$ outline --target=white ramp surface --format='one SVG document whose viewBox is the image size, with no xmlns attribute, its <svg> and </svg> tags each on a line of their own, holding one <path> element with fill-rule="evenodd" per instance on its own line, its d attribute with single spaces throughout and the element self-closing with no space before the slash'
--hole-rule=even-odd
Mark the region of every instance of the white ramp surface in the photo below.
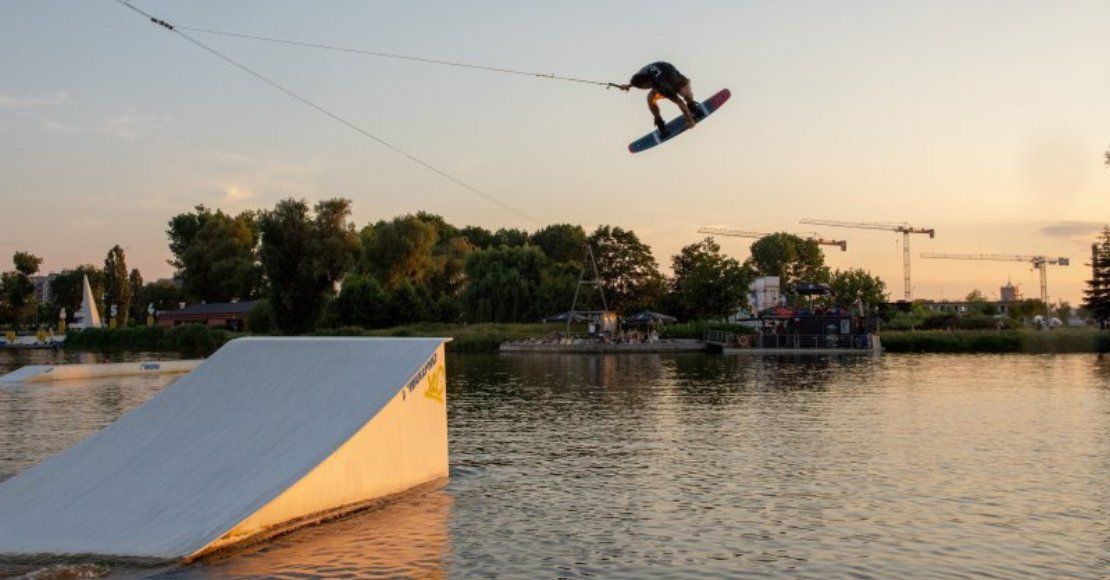
<svg viewBox="0 0 1110 580">
<path fill-rule="evenodd" d="M 68 450 L 0 484 L 0 555 L 98 555 L 166 560 L 185 559 L 249 537 L 289 520 L 368 501 L 448 476 L 443 339 L 305 338 L 250 338 L 234 340 L 152 400 Z"/>
</svg>

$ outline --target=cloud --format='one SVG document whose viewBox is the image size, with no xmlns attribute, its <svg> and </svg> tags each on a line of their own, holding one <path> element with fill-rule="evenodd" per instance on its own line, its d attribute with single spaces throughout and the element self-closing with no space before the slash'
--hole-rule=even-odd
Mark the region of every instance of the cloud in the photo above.
<svg viewBox="0 0 1110 580">
<path fill-rule="evenodd" d="M 51 119 L 48 119 L 43 122 L 42 126 L 45 130 L 56 133 L 65 135 L 69 135 L 79 132 L 79 127 Z"/>
<path fill-rule="evenodd" d="M 1104 222 L 1073 220 L 1065 220 L 1050 223 L 1041 228 L 1041 232 L 1047 236 L 1065 238 L 1085 238 L 1092 237 L 1106 225 Z"/>
<path fill-rule="evenodd" d="M 69 99 L 69 94 L 64 91 L 56 91 L 48 94 L 33 96 L 23 96 L 0 93 L 0 108 L 26 108 L 51 106 L 60 104 Z"/>
<path fill-rule="evenodd" d="M 103 130 L 109 134 L 123 139 L 132 140 L 139 138 L 145 134 L 158 131 L 165 127 L 169 119 L 165 116 L 136 113 L 131 112 L 118 115 L 108 120 L 103 126 Z"/>
<path fill-rule="evenodd" d="M 221 200 L 220 204 L 235 204 L 253 199 L 258 196 L 256 193 L 243 187 L 233 185 L 225 188 L 224 196 Z"/>
</svg>

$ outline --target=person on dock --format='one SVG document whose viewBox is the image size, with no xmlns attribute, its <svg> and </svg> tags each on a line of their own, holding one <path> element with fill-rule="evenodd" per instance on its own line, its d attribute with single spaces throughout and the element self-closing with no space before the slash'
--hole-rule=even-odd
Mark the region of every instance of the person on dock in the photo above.
<svg viewBox="0 0 1110 580">
<path fill-rule="evenodd" d="M 628 84 L 620 85 L 621 90 L 627 91 L 632 87 L 649 90 L 647 97 L 648 105 L 661 138 L 667 138 L 668 132 L 664 121 L 661 116 L 658 101 L 665 98 L 676 104 L 680 108 L 688 123 L 688 128 L 693 128 L 701 115 L 701 108 L 693 96 L 690 80 L 681 73 L 670 63 L 659 61 L 647 65 L 632 76 Z"/>
</svg>

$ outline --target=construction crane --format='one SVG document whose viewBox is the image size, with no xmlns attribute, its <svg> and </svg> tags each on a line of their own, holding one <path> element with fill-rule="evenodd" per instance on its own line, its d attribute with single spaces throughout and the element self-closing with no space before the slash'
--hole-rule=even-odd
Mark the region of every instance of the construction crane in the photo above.
<svg viewBox="0 0 1110 580">
<path fill-rule="evenodd" d="M 733 237 L 750 238 L 762 238 L 773 234 L 769 233 L 724 228 L 703 227 L 698 229 L 698 233 Z M 839 247 L 842 251 L 846 251 L 847 245 L 847 240 L 842 240 L 824 239 L 815 234 L 805 236 L 805 238 L 813 241 L 819 245 L 835 246 Z"/>
<path fill-rule="evenodd" d="M 931 259 L 945 259 L 970 260 L 1026 262 L 1039 271 L 1041 300 L 1044 304 L 1048 305 L 1047 278 L 1047 265 L 1069 266 L 1070 261 L 1067 257 L 1049 258 L 1042 255 L 1015 255 L 993 254 L 955 254 L 933 253 L 922 253 L 921 257 Z"/>
<path fill-rule="evenodd" d="M 804 218 L 799 223 L 806 224 L 848 228 L 891 231 L 901 233 L 903 237 L 902 245 L 903 253 L 904 297 L 906 301 L 910 301 L 912 297 L 910 255 L 910 234 L 928 234 L 930 238 L 935 238 L 935 229 L 913 227 L 906 223 L 883 223 L 861 222 L 850 222 Z"/>
</svg>

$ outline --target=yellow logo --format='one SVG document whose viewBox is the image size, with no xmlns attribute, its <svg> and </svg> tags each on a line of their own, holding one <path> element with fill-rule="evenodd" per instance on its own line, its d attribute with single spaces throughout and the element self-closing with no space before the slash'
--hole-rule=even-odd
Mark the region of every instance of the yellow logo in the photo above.
<svg viewBox="0 0 1110 580">
<path fill-rule="evenodd" d="M 437 401 L 441 403 L 445 402 L 446 381 L 443 366 L 438 366 L 430 372 L 427 377 L 427 382 L 428 386 L 425 392 L 426 397 Z"/>
</svg>

